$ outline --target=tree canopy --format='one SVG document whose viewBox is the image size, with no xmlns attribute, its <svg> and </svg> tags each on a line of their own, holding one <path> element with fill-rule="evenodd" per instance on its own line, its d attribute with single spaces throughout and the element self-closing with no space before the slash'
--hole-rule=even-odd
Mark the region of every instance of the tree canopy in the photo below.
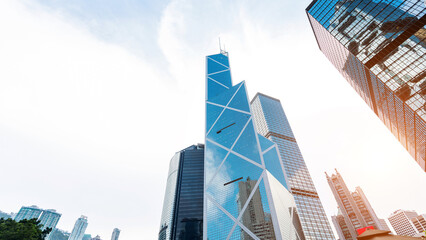
<svg viewBox="0 0 426 240">
<path fill-rule="evenodd" d="M 5 219 L 1 218 L 0 221 L 0 240 L 44 240 L 47 235 L 51 232 L 52 228 L 47 228 L 44 230 L 42 230 L 43 225 L 36 219 L 31 219 L 29 220 L 25 219 L 18 222 L 12 219 Z"/>
</svg>

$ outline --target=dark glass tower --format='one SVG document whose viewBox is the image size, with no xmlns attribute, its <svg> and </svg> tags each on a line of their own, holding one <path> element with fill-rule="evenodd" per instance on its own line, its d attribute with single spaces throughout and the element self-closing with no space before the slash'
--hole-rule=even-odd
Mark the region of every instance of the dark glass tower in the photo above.
<svg viewBox="0 0 426 240">
<path fill-rule="evenodd" d="M 203 235 L 203 195 L 204 173 L 204 145 L 203 144 L 193 145 L 176 153 L 170 162 L 169 171 L 161 221 L 161 225 L 159 235 L 160 240 L 170 239 L 191 240 L 202 239 Z"/>
<path fill-rule="evenodd" d="M 335 66 L 375 113 L 391 131 L 414 158 L 425 171 L 426 133 L 426 31 L 425 27 L 426 19 L 426 6 L 423 0 L 315 0 L 307 7 L 306 11 L 320 49 Z"/>
<path fill-rule="evenodd" d="M 306 239 L 310 240 L 319 239 L 317 240 L 335 239 L 328 220 L 304 160 L 292 131 L 291 127 L 282 107 L 280 100 L 260 93 L 257 93 L 251 102 L 251 108 L 253 112 L 254 120 L 258 132 L 265 137 L 277 144 L 290 189 L 298 209 L 301 223 Z"/>
</svg>

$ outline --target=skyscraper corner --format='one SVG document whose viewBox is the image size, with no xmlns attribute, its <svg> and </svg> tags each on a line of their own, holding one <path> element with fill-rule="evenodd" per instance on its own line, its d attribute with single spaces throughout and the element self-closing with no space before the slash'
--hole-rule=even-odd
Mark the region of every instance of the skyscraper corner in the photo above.
<svg viewBox="0 0 426 240">
<path fill-rule="evenodd" d="M 306 12 L 320 50 L 339 71 L 412 156 L 424 171 L 426 171 L 426 49 L 426 15 L 426 6 L 423 0 L 391 0 L 387 1 L 369 0 L 315 0 L 306 8 Z"/>
</svg>

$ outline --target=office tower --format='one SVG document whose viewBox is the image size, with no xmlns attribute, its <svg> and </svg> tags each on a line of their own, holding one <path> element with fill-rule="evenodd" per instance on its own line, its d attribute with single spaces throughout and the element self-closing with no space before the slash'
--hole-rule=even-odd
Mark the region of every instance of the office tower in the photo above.
<svg viewBox="0 0 426 240">
<path fill-rule="evenodd" d="M 206 91 L 206 134 L 204 167 L 205 171 L 204 204 L 204 225 L 203 239 L 305 239 L 300 227 L 300 223 L 294 200 L 289 191 L 282 163 L 276 144 L 256 132 L 246 88 L 245 81 L 232 85 L 228 53 L 221 51 L 220 54 L 207 56 Z"/>
<path fill-rule="evenodd" d="M 80 218 L 78 218 L 70 235 L 68 239 L 71 240 L 82 240 L 83 237 L 85 233 L 85 231 L 88 225 L 88 222 L 87 217 L 82 215 Z"/>
<path fill-rule="evenodd" d="M 424 26 L 426 22 L 426 6 L 422 0 L 315 0 L 307 7 L 306 11 L 320 49 L 389 129 L 425 171 L 426 131 L 426 30 Z"/>
<path fill-rule="evenodd" d="M 389 227 L 384 219 L 379 219 L 379 221 L 383 230 L 390 231 L 391 231 Z"/>
<path fill-rule="evenodd" d="M 419 233 L 426 231 L 426 214 L 421 214 L 423 215 L 418 215 L 418 216 L 411 219 L 411 220 Z"/>
<path fill-rule="evenodd" d="M 315 188 L 306 165 L 281 104 L 280 100 L 274 98 L 261 93 L 257 93 L 251 102 L 251 108 L 253 112 L 253 118 L 258 132 L 265 137 L 277 144 L 287 178 L 289 187 L 294 198 L 299 212 L 303 231 L 307 239 L 335 239 L 318 195 Z"/>
<path fill-rule="evenodd" d="M 120 231 L 118 228 L 114 228 L 112 235 L 111 240 L 117 240 L 119 239 Z"/>
<path fill-rule="evenodd" d="M 355 240 L 358 235 L 356 230 L 363 228 L 371 226 L 375 229 L 383 230 L 382 229 L 380 222 L 365 195 L 360 187 L 356 187 L 355 192 L 350 192 L 347 187 L 343 179 L 337 170 L 335 175 L 334 173 L 331 177 L 326 173 L 327 180 L 339 207 L 339 211 L 343 217 L 345 224 L 347 227 L 347 231 L 342 229 L 339 230 L 338 227 L 342 224 L 334 224 L 338 232 L 343 232 L 346 240 Z"/>
<path fill-rule="evenodd" d="M 159 236 L 159 240 L 172 239 L 202 239 L 203 229 L 202 230 L 203 218 L 204 160 L 204 144 L 197 144 L 184 149 L 176 153 L 172 158 L 170 162 L 165 196 L 163 206 Z"/>
<path fill-rule="evenodd" d="M 408 236 L 415 236 L 418 232 L 415 225 L 412 221 L 411 219 L 415 218 L 419 215 L 414 211 L 398 210 L 394 212 L 388 217 L 388 219 L 391 225 L 395 231 L 397 235 Z"/>
<path fill-rule="evenodd" d="M 26 207 L 21 207 L 21 208 L 18 213 L 15 217 L 14 220 L 18 222 L 21 220 L 26 219 L 39 219 L 40 216 L 43 210 L 33 205 L 34 206 Z"/>
</svg>

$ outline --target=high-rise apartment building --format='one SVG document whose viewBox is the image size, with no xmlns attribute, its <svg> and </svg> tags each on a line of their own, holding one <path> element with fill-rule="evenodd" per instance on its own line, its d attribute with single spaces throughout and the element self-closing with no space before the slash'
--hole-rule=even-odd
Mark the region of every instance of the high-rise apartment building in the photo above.
<svg viewBox="0 0 426 240">
<path fill-rule="evenodd" d="M 85 233 L 85 231 L 88 225 L 88 222 L 87 217 L 82 215 L 80 218 L 78 218 L 68 239 L 69 240 L 82 240 L 83 237 Z"/>
<path fill-rule="evenodd" d="M 111 240 L 117 240 L 119 239 L 120 231 L 118 228 L 114 228 L 111 238 Z"/>
<path fill-rule="evenodd" d="M 228 53 L 223 52 L 219 54 L 207 56 L 206 89 L 206 120 L 204 176 L 204 225 L 203 239 L 305 239 L 300 223 L 299 216 L 294 199 L 290 191 L 277 145 L 257 132 L 250 107 L 246 86 L 244 81 L 233 86 L 230 71 Z"/>
<path fill-rule="evenodd" d="M 412 220 L 412 219 L 417 217 L 419 215 L 414 211 L 398 210 L 394 212 L 388 217 L 388 219 L 391 225 L 395 231 L 397 235 L 408 236 L 415 236 L 418 232 L 415 225 Z"/>
<path fill-rule="evenodd" d="M 375 229 L 383 230 L 379 220 L 361 188 L 356 186 L 356 192 L 350 192 L 347 187 L 343 179 L 336 169 L 336 173 L 330 176 L 326 173 L 327 180 L 335 198 L 338 204 L 340 213 L 337 217 L 337 221 L 333 221 L 339 224 L 334 224 L 338 233 L 343 232 L 343 237 L 339 235 L 342 238 L 349 240 L 356 240 L 358 235 L 356 230 L 371 226 Z M 337 228 L 344 226 L 344 228 L 339 229 Z M 344 218 L 338 216 L 340 215 Z M 341 221 L 344 220 L 344 223 Z"/>
<path fill-rule="evenodd" d="M 56 226 L 61 216 L 61 214 L 56 212 L 56 210 L 52 209 L 46 209 L 48 210 L 43 210 L 43 211 L 39 219 L 40 223 L 41 224 L 43 225 L 43 229 L 50 228 L 54 229 Z"/>
<path fill-rule="evenodd" d="M 159 240 L 180 239 L 202 239 L 203 233 L 203 201 L 204 179 L 204 144 L 193 145 L 178 152 L 173 156 L 170 162 L 165 196 L 162 215 L 159 236 Z"/>
<path fill-rule="evenodd" d="M 419 233 L 425 232 L 426 230 L 426 214 L 421 214 L 423 215 L 419 215 L 416 217 L 411 219 L 411 220 Z"/>
<path fill-rule="evenodd" d="M 24 207 L 25 206 L 21 207 L 21 208 L 13 220 L 18 221 L 25 219 L 39 219 L 40 216 L 43 210 L 38 207 L 33 205 L 34 206 Z"/>
<path fill-rule="evenodd" d="M 425 26 L 426 20 L 426 6 L 423 0 L 315 0 L 307 7 L 306 11 L 320 49 L 335 66 L 375 113 L 391 131 L 417 162 L 425 172 L 426 132 L 426 32 Z"/>
<path fill-rule="evenodd" d="M 308 170 L 293 133 L 291 127 L 282 107 L 280 100 L 261 93 L 257 93 L 251 102 L 251 108 L 253 112 L 253 118 L 258 132 L 265 137 L 277 144 L 287 178 L 289 187 L 297 205 L 302 226 L 306 239 L 335 239 L 328 220 Z"/>
<path fill-rule="evenodd" d="M 56 210 L 52 209 L 46 209 L 48 210 L 43 210 L 43 211 L 39 219 L 41 225 L 42 223 L 43 227 L 43 230 L 47 228 L 51 228 L 53 232 L 61 216 L 61 214 L 56 212 Z M 46 238 L 46 240 L 50 240 L 52 234 L 50 233 Z"/>
</svg>

